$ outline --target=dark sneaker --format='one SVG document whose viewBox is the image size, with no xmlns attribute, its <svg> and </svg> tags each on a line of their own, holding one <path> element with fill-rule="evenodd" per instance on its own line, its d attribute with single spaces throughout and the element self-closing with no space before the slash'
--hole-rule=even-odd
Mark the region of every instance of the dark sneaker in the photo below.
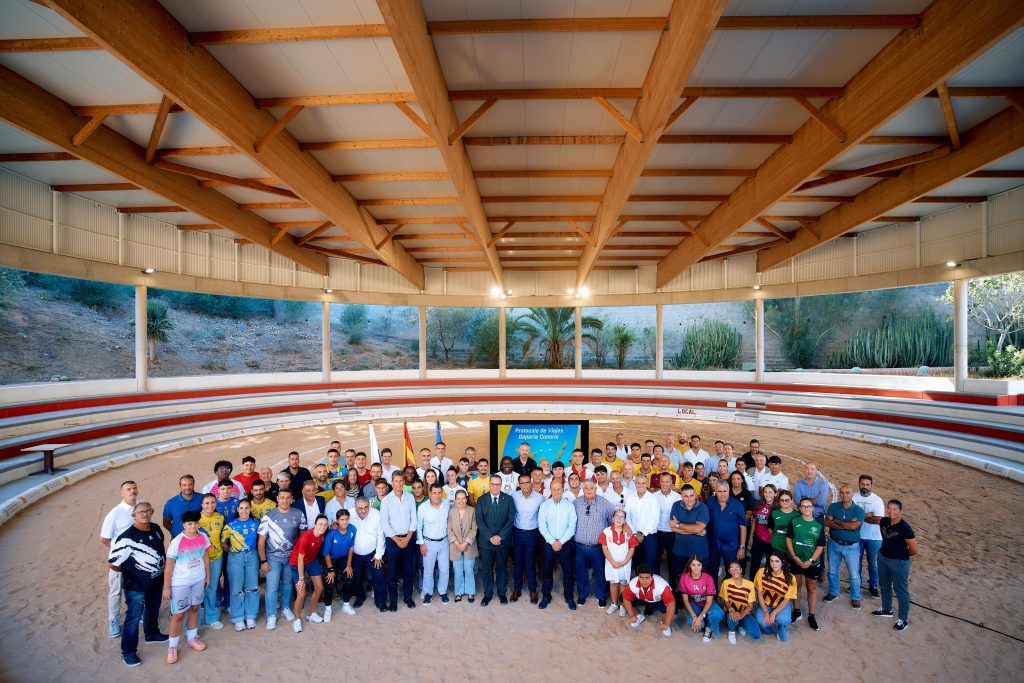
<svg viewBox="0 0 1024 683">
<path fill-rule="evenodd" d="M 802 613 L 798 608 L 797 610 L 793 610 L 791 619 L 791 623 L 795 624 L 802 619 Z"/>
<path fill-rule="evenodd" d="M 167 642 L 169 639 L 169 635 L 162 633 L 158 633 L 157 635 L 151 638 L 147 636 L 145 640 L 146 643 L 156 643 Z"/>
<path fill-rule="evenodd" d="M 130 667 L 135 667 L 140 666 L 142 662 L 136 653 L 129 653 L 125 654 L 122 654 L 122 661 Z"/>
<path fill-rule="evenodd" d="M 425 606 L 429 606 L 432 600 L 432 595 L 426 595 L 422 597 L 422 604 Z"/>
<path fill-rule="evenodd" d="M 829 594 L 824 597 L 822 601 L 825 605 L 833 602 L 838 599 L 838 595 Z"/>
<path fill-rule="evenodd" d="M 876 617 L 893 618 L 894 614 L 891 610 L 884 610 L 880 609 L 872 612 L 871 614 Z"/>
<path fill-rule="evenodd" d="M 807 621 L 809 627 L 814 631 L 818 631 L 819 627 L 814 614 L 809 614 Z"/>
<path fill-rule="evenodd" d="M 876 598 L 880 598 L 880 591 L 878 587 L 869 587 L 869 593 L 872 597 Z"/>
<path fill-rule="evenodd" d="M 601 608 L 607 608 L 608 604 L 607 600 L 603 599 L 599 599 L 601 600 L 598 600 L 598 607 Z"/>
<path fill-rule="evenodd" d="M 851 608 L 853 609 L 857 609 L 857 610 L 861 609 L 861 601 L 859 600 L 851 600 Z"/>
<path fill-rule="evenodd" d="M 908 623 L 900 619 L 897 619 L 894 625 L 894 630 L 899 631 L 903 631 L 907 629 L 909 625 Z"/>
</svg>

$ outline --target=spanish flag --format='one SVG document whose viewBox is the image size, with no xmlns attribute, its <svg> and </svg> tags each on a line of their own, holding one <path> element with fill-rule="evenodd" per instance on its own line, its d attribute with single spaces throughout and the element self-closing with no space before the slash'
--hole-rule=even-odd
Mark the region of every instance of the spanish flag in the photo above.
<svg viewBox="0 0 1024 683">
<path fill-rule="evenodd" d="M 403 461 L 401 465 L 402 468 L 415 463 L 415 458 L 410 436 L 408 430 L 407 423 L 403 422 L 404 439 L 403 452 Z"/>
</svg>

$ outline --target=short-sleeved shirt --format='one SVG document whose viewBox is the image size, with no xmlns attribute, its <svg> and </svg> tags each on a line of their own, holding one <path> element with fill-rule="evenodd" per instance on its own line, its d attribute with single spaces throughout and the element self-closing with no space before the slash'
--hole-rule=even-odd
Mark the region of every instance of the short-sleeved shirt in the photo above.
<svg viewBox="0 0 1024 683">
<path fill-rule="evenodd" d="M 242 485 L 244 492 L 247 497 L 250 494 L 252 483 L 261 478 L 257 471 L 250 475 L 246 475 L 243 473 L 236 474 L 232 479 L 236 482 Z"/>
<path fill-rule="evenodd" d="M 202 507 L 202 495 L 197 493 L 193 494 L 190 500 L 186 500 L 180 493 L 169 499 L 165 504 L 163 508 L 163 518 L 170 518 L 171 522 L 170 532 L 173 537 L 183 532 L 183 525 L 181 521 L 181 516 L 184 512 L 191 511 L 201 512 Z"/>
<path fill-rule="evenodd" d="M 730 608 L 738 612 L 742 612 L 749 605 L 753 604 L 755 600 L 755 586 L 753 582 L 741 577 L 738 581 L 730 577 L 724 580 L 719 589 L 719 596 L 726 604 Z"/>
<path fill-rule="evenodd" d="M 239 499 L 233 497 L 226 501 L 222 501 L 218 498 L 216 505 L 216 511 L 223 516 L 225 524 L 229 523 L 238 517 L 238 507 Z"/>
<path fill-rule="evenodd" d="M 756 572 L 754 583 L 757 590 L 762 596 L 766 604 L 773 609 L 786 599 L 794 600 L 798 598 L 796 580 L 792 575 L 788 585 L 782 572 L 775 574 L 769 568 L 763 567 Z"/>
<path fill-rule="evenodd" d="M 221 542 L 228 545 L 229 552 L 233 553 L 251 551 L 255 551 L 257 547 L 258 530 L 260 522 L 251 517 L 245 520 L 234 519 L 226 524 L 222 533 Z"/>
<path fill-rule="evenodd" d="M 477 476 L 471 479 L 468 484 L 467 489 L 470 496 L 470 500 L 475 504 L 479 497 L 488 491 L 489 479 L 490 474 L 486 476 Z"/>
<path fill-rule="evenodd" d="M 716 498 L 709 501 L 707 505 L 709 516 L 708 530 L 714 542 L 720 546 L 738 547 L 740 543 L 740 527 L 746 527 L 746 511 L 741 503 L 737 499 L 729 496 L 724 511 Z"/>
<path fill-rule="evenodd" d="M 209 537 L 205 534 L 200 532 L 195 537 L 189 538 L 183 533 L 173 539 L 167 550 L 166 557 L 175 560 L 171 580 L 171 586 L 190 586 L 205 581 L 206 575 L 203 558 L 212 547 Z"/>
<path fill-rule="evenodd" d="M 260 522 L 258 534 L 266 537 L 265 547 L 267 560 L 278 562 L 288 562 L 296 541 L 302 531 L 306 531 L 306 518 L 304 513 L 293 507 L 284 512 L 277 508 L 273 509 L 266 513 Z"/>
<path fill-rule="evenodd" d="M 800 515 L 790 520 L 786 537 L 792 540 L 794 555 L 802 561 L 810 561 L 817 547 L 824 547 L 826 543 L 823 525 L 816 520 L 805 521 Z M 821 561 L 821 555 L 812 562 L 812 566 L 818 566 Z"/>
<path fill-rule="evenodd" d="M 667 605 L 672 604 L 675 600 L 672 589 L 667 581 L 659 575 L 652 575 L 652 580 L 649 586 L 645 587 L 639 586 L 639 576 L 635 576 L 628 582 L 626 587 L 623 591 L 623 598 L 630 601 L 637 600 L 652 603 L 662 602 Z"/>
<path fill-rule="evenodd" d="M 316 536 L 315 530 L 310 529 L 302 533 L 291 552 L 289 560 L 289 565 L 298 566 L 299 553 L 303 555 L 303 561 L 305 565 L 316 561 L 323 543 L 324 536 Z"/>
<path fill-rule="evenodd" d="M 122 587 L 126 591 L 146 591 L 155 580 L 163 580 L 165 562 L 164 539 L 163 532 L 157 524 L 150 524 L 149 531 L 142 531 L 133 525 L 118 536 L 112 544 L 107 563 L 121 568 Z"/>
<path fill-rule="evenodd" d="M 798 511 L 794 509 L 787 513 L 780 509 L 772 510 L 769 520 L 769 526 L 772 530 L 771 543 L 772 548 L 782 552 L 784 557 L 788 557 L 788 551 L 786 543 L 787 533 L 789 522 L 794 518 L 800 516 Z"/>
<path fill-rule="evenodd" d="M 696 612 L 703 610 L 705 603 L 708 597 L 713 597 L 717 594 L 714 580 L 709 573 L 703 572 L 698 579 L 694 579 L 688 570 L 680 574 L 679 585 L 679 591 L 689 602 Z"/>
<path fill-rule="evenodd" d="M 684 481 L 681 477 L 676 479 L 675 488 L 681 491 L 684 486 L 690 486 L 693 488 L 694 492 L 699 499 L 703 488 L 701 481 L 691 477 L 690 481 Z"/>
<path fill-rule="evenodd" d="M 866 496 L 862 496 L 858 490 L 853 496 L 853 502 L 865 510 L 865 516 L 872 515 L 880 518 L 885 516 L 885 507 L 881 497 L 874 493 L 870 493 Z M 860 536 L 861 540 L 873 540 L 878 541 L 882 540 L 879 524 L 865 521 L 860 528 Z"/>
<path fill-rule="evenodd" d="M 112 541 L 120 536 L 126 529 L 134 524 L 133 514 L 133 506 L 122 501 L 116 506 L 108 512 L 103 521 L 100 533 L 101 538 L 107 539 Z"/>
<path fill-rule="evenodd" d="M 206 534 L 211 541 L 210 556 L 210 560 L 214 561 L 218 559 L 222 556 L 223 552 L 220 540 L 222 536 L 224 525 L 224 516 L 216 512 L 208 517 L 204 515 L 199 518 L 200 534 Z"/>
<path fill-rule="evenodd" d="M 354 545 L 356 534 L 356 528 L 350 524 L 344 532 L 339 529 L 332 529 L 327 533 L 323 542 L 322 550 L 325 557 L 340 558 L 346 557 L 349 551 Z"/>
<path fill-rule="evenodd" d="M 844 522 L 859 521 L 863 523 L 865 512 L 859 505 L 851 504 L 849 508 L 844 508 L 842 502 L 834 502 L 829 505 L 826 512 L 826 517 L 830 517 L 837 521 Z M 855 530 L 835 529 L 833 528 L 829 530 L 829 535 L 831 539 L 841 541 L 845 543 L 857 543 L 860 539 L 860 530 Z"/>
<path fill-rule="evenodd" d="M 753 532 L 758 539 L 763 543 L 770 543 L 772 534 L 769 524 L 771 513 L 773 512 L 771 506 L 762 501 L 753 511 L 752 522 L 754 528 Z"/>
<path fill-rule="evenodd" d="M 269 511 L 276 508 L 276 503 L 266 496 L 263 501 L 257 502 L 254 500 L 250 500 L 252 517 L 259 521 Z"/>
<path fill-rule="evenodd" d="M 910 556 L 905 540 L 916 539 L 915 535 L 909 524 L 904 519 L 894 525 L 889 517 L 883 517 L 879 525 L 882 537 L 881 554 L 888 559 L 901 560 L 909 560 Z"/>
<path fill-rule="evenodd" d="M 675 533 L 673 553 L 678 556 L 686 558 L 694 554 L 705 559 L 708 555 L 708 542 L 707 535 L 700 535 Z M 672 506 L 670 517 L 683 524 L 692 524 L 703 522 L 706 526 L 709 521 L 708 507 L 697 501 L 692 509 L 687 510 L 684 503 L 680 500 Z"/>
</svg>

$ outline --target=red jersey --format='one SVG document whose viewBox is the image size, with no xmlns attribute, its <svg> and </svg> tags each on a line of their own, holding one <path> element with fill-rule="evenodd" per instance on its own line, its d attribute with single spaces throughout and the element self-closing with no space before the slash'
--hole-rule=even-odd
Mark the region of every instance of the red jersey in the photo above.
<svg viewBox="0 0 1024 683">
<path fill-rule="evenodd" d="M 358 481 L 360 488 L 372 480 L 372 474 L 368 468 L 364 473 L 358 475 Z"/>
<path fill-rule="evenodd" d="M 258 473 L 254 473 L 251 475 L 246 475 L 242 473 L 231 478 L 243 487 L 246 496 L 250 495 L 253 482 L 260 479 L 260 475 Z M 268 488 L 272 482 L 267 484 Z"/>
<path fill-rule="evenodd" d="M 323 541 L 323 536 L 316 537 L 313 529 L 309 529 L 301 534 L 293 549 L 288 563 L 293 566 L 298 566 L 298 556 L 302 552 L 304 565 L 317 561 L 317 557 L 320 551 Z"/>
<path fill-rule="evenodd" d="M 630 601 L 637 600 L 654 603 L 660 601 L 664 602 L 666 605 L 674 603 L 674 596 L 671 588 L 666 580 L 657 575 L 653 575 L 651 584 L 645 587 L 640 586 L 638 576 L 629 581 L 626 587 L 623 591 L 623 598 Z"/>
</svg>

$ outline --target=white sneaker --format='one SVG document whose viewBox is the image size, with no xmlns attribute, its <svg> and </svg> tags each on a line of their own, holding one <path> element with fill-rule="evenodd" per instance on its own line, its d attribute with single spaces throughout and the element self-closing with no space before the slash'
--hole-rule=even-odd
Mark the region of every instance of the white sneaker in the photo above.
<svg viewBox="0 0 1024 683">
<path fill-rule="evenodd" d="M 236 632 L 240 632 L 245 630 L 245 624 L 242 622 L 236 622 L 238 623 L 234 623 L 234 628 Z"/>
<path fill-rule="evenodd" d="M 293 631 L 296 633 L 301 633 L 303 630 L 302 624 L 300 619 L 295 619 L 293 622 Z"/>
<path fill-rule="evenodd" d="M 666 627 L 665 629 L 661 631 L 663 637 L 668 638 L 672 635 L 672 631 L 670 627 Z"/>
<path fill-rule="evenodd" d="M 254 619 L 246 619 L 245 621 L 245 625 L 246 629 L 255 629 L 256 627 L 256 620 Z"/>
<path fill-rule="evenodd" d="M 703 634 L 702 641 L 705 643 L 709 643 L 712 638 L 712 632 L 710 628 L 705 628 Z"/>
<path fill-rule="evenodd" d="M 730 631 L 729 630 L 728 637 L 728 642 L 732 645 L 736 645 L 737 641 L 736 632 Z"/>
<path fill-rule="evenodd" d="M 644 621 L 645 621 L 646 617 L 642 612 L 629 624 L 633 628 L 639 628 Z"/>
<path fill-rule="evenodd" d="M 277 616 L 267 616 L 267 622 L 266 626 L 267 630 L 272 630 L 276 629 L 277 621 Z"/>
<path fill-rule="evenodd" d="M 624 607 L 625 606 L 620 606 L 618 610 L 618 615 L 619 617 L 623 617 L 627 616 L 627 613 Z"/>
<path fill-rule="evenodd" d="M 613 615 L 619 610 L 619 606 L 613 603 L 607 609 L 607 614 L 609 615 Z"/>
<path fill-rule="evenodd" d="M 218 620 L 214 622 L 207 625 L 207 627 L 213 629 L 217 630 L 221 629 L 225 626 L 224 625 L 221 621 Z"/>
<path fill-rule="evenodd" d="M 324 622 L 324 618 L 319 615 L 319 614 L 315 612 L 307 615 L 307 621 L 311 623 L 319 624 Z"/>
<path fill-rule="evenodd" d="M 331 622 L 332 618 L 333 610 L 333 606 L 325 606 L 325 610 L 324 615 L 322 620 L 325 624 Z"/>
<path fill-rule="evenodd" d="M 290 621 L 294 621 L 296 619 L 296 615 L 294 613 L 291 609 L 286 608 L 281 611 L 286 620 Z"/>
<path fill-rule="evenodd" d="M 342 607 L 342 611 L 346 614 L 351 615 L 356 615 L 356 611 L 351 605 L 347 603 L 343 603 Z"/>
</svg>

